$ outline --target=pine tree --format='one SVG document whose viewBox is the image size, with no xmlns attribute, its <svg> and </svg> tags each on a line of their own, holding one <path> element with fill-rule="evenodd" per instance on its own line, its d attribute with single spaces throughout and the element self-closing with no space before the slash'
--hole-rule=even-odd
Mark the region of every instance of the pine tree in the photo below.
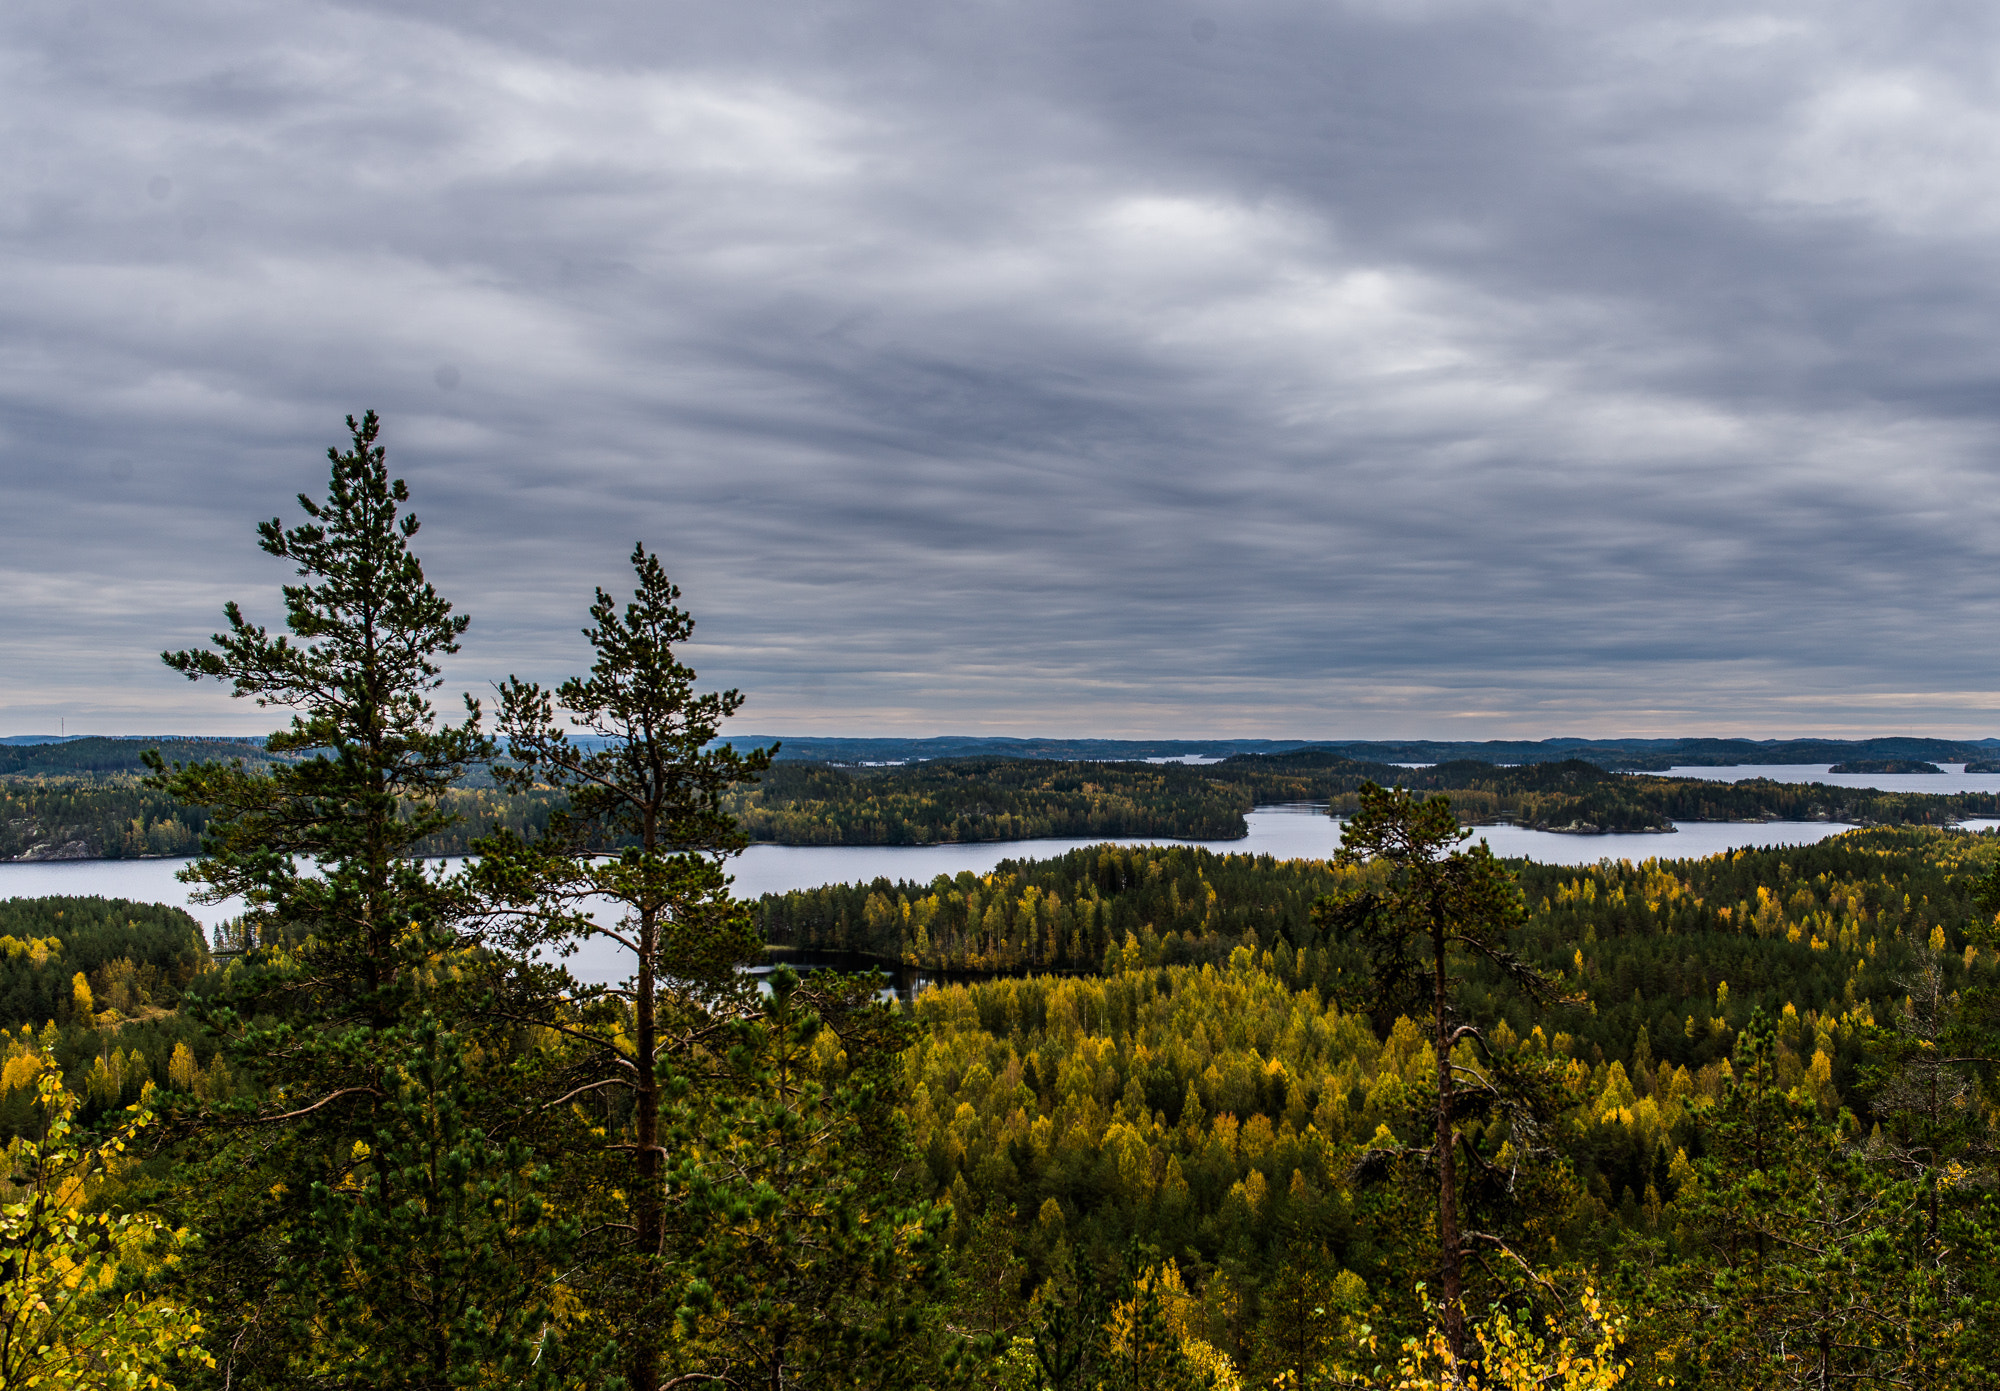
<svg viewBox="0 0 2000 1391">
<path fill-rule="evenodd" d="M 658 559 L 639 545 L 631 556 L 638 587 L 625 607 L 598 588 L 585 634 L 596 656 L 589 674 L 565 681 L 553 692 L 512 677 L 501 687 L 499 713 L 509 761 L 495 767 L 496 777 L 515 791 L 549 787 L 567 796 L 568 806 L 532 844 L 505 833 L 480 842 L 479 881 L 504 922 L 506 942 L 525 959 L 568 955 L 588 941 L 619 950 L 631 973 L 609 989 L 581 990 L 565 973 L 527 968 L 516 1012 L 522 1019 L 560 1024 L 574 1052 L 566 1099 L 617 1094 L 632 1131 L 614 1143 L 626 1171 L 602 1173 L 604 1185 L 625 1195 L 626 1210 L 611 1221 L 628 1238 L 618 1257 L 623 1286 L 605 1305 L 627 1354 L 627 1379 L 637 1391 L 658 1386 L 660 1349 L 679 1293 L 664 1281 L 667 1246 L 665 1176 L 669 1156 L 659 1133 L 663 1102 L 714 1045 L 717 1027 L 751 1013 L 751 986 L 737 967 L 756 959 L 762 943 L 746 906 L 732 899 L 723 865 L 747 843 L 721 805 L 723 793 L 767 768 L 770 754 L 709 745 L 743 700 L 735 690 L 697 695 L 694 672 L 674 654 L 695 626 Z M 572 740 L 556 712 L 598 742 L 594 749 Z M 591 916 L 592 902 L 615 904 L 615 920 Z"/>
<path fill-rule="evenodd" d="M 375 414 L 348 420 L 352 447 L 333 451 L 326 498 L 298 497 L 307 519 L 288 529 L 279 518 L 258 526 L 261 549 L 296 566 L 300 582 L 283 587 L 287 631 L 274 636 L 231 603 L 213 649 L 164 653 L 166 664 L 193 679 L 222 679 L 237 697 L 292 711 L 291 725 L 266 741 L 274 760 L 259 770 L 215 762 L 168 768 L 154 755 L 152 785 L 211 811 L 202 858 L 183 873 L 206 902 L 243 894 L 246 958 L 198 1013 L 236 1067 L 215 1060 L 210 1077 L 239 1079 L 205 1111 L 189 1096 L 180 1123 L 198 1136 L 182 1198 L 203 1240 L 188 1270 L 215 1308 L 226 1378 L 266 1385 L 372 1385 L 370 1367 L 411 1388 L 456 1386 L 538 1353 L 554 1363 L 537 1297 L 558 1267 L 549 1227 L 468 1203 L 471 1192 L 509 1192 L 522 1156 L 479 1136 L 517 1111 L 510 1040 L 467 1009 L 467 988 L 480 963 L 463 880 L 426 870 L 415 854 L 424 837 L 452 823 L 441 797 L 490 748 L 470 698 L 463 723 L 439 723 L 431 699 L 468 623 L 428 582 L 410 544 L 418 529 L 403 481 L 390 479 Z M 459 1273 L 452 1299 L 481 1308 L 478 1331 L 427 1303 L 406 1281 L 441 1262 Z M 444 1120 L 411 1100 L 417 1080 L 450 1103 L 450 1161 L 427 1169 L 411 1157 L 441 1145 Z M 353 1279 L 333 1278 L 326 1265 L 336 1251 L 354 1252 Z"/>
<path fill-rule="evenodd" d="M 1540 1136 L 1558 1100 L 1549 1071 L 1520 1054 L 1496 1055 L 1481 1028 L 1466 1017 L 1457 994 L 1467 962 L 1476 957 L 1537 1004 L 1557 1000 L 1557 980 L 1514 954 L 1508 937 L 1526 918 L 1520 889 L 1483 843 L 1466 852 L 1454 848 L 1468 836 L 1444 795 L 1420 801 L 1404 789 L 1387 790 L 1371 782 L 1359 790 L 1360 810 L 1343 825 L 1339 862 L 1374 866 L 1371 885 L 1324 899 L 1313 910 L 1321 927 L 1366 958 L 1367 971 L 1345 987 L 1350 1003 L 1372 1010 L 1380 1035 L 1405 1012 L 1424 1019 L 1435 1056 L 1434 1082 L 1426 1090 L 1428 1147 L 1374 1146 L 1361 1155 L 1362 1174 L 1422 1172 L 1431 1191 L 1440 1324 L 1454 1356 L 1465 1357 L 1472 1349 L 1465 1295 L 1465 1264 L 1478 1251 L 1509 1252 L 1505 1232 L 1467 1227 L 1463 1210 L 1470 1198 L 1492 1210 L 1530 1212 L 1536 1195 L 1524 1168 L 1545 1145 Z M 1474 1144 L 1465 1123 L 1479 1119 L 1486 1144 Z M 1462 1044 L 1481 1050 L 1477 1066 L 1456 1055 Z"/>
</svg>

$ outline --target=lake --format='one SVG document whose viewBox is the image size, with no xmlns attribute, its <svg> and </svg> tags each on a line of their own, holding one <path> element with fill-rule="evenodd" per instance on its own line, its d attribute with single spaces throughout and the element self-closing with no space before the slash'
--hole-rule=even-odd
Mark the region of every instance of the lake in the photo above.
<svg viewBox="0 0 2000 1391">
<path fill-rule="evenodd" d="M 908 847 L 800 847 L 759 844 L 751 847 L 731 865 L 738 895 L 748 897 L 831 883 L 864 882 L 880 877 L 925 883 L 940 874 L 989 873 L 1001 860 L 1047 858 L 1103 842 L 1102 837 Z M 1849 828 L 1838 824 L 1810 822 L 1682 823 L 1678 832 L 1571 836 L 1507 826 L 1479 827 L 1474 833 L 1502 857 L 1525 857 L 1552 864 L 1588 864 L 1603 858 L 1699 857 L 1745 846 L 1807 844 Z M 240 905 L 199 906 L 187 902 L 187 888 L 173 877 L 188 861 L 163 859 L 0 863 L 0 898 L 57 895 L 94 895 L 179 905 L 211 928 L 240 911 Z M 1163 838 L 1130 838 L 1113 843 L 1199 844 L 1218 853 L 1266 854 L 1279 859 L 1328 858 L 1338 846 L 1339 825 L 1315 807 L 1261 807 L 1248 814 L 1249 834 L 1242 840 L 1201 842 Z"/>
<path fill-rule="evenodd" d="M 2000 774 L 1967 774 L 1963 763 L 1938 763 L 1940 774 L 1908 774 L 1830 773 L 1831 764 L 1793 765 L 1733 765 L 1717 767 L 1673 767 L 1656 776 L 1694 778 L 1711 781 L 1734 782 L 1762 778 L 1783 783 L 1819 783 L 1846 788 L 1939 794 L 1963 792 L 2000 792 Z"/>
</svg>

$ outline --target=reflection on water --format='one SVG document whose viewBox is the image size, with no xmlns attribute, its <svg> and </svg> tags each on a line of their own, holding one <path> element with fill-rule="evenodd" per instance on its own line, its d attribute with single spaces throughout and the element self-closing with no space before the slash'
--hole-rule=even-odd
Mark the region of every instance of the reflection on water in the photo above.
<svg viewBox="0 0 2000 1391">
<path fill-rule="evenodd" d="M 877 878 L 926 884 L 940 874 L 989 873 L 1003 860 L 1048 858 L 1104 841 L 1081 838 L 911 847 L 824 847 L 752 846 L 731 865 L 736 893 L 746 898 L 833 883 L 867 882 Z M 1475 829 L 1497 855 L 1570 865 L 1594 863 L 1600 859 L 1697 858 L 1743 847 L 1808 844 L 1850 828 L 1833 822 L 1774 822 L 1766 823 L 1680 823 L 1678 833 L 1572 836 L 1499 825 Z M 189 904 L 186 887 L 173 877 L 185 859 L 0 864 L 0 898 L 57 895 L 96 895 L 182 906 L 211 929 L 242 910 L 239 900 L 217 905 Z M 1250 853 L 1285 859 L 1330 857 L 1338 846 L 1339 825 L 1314 806 L 1262 807 L 1248 814 L 1249 835 L 1241 840 L 1200 842 L 1167 838 L 1130 838 L 1116 844 L 1199 844 L 1218 853 Z M 586 980 L 608 981 L 628 974 L 619 947 L 593 942 L 570 960 L 573 971 Z M 914 993 L 921 976 L 895 982 L 898 994 Z M 1930 777 L 1931 790 L 1950 790 L 1944 778 Z M 1967 829 L 1986 829 L 2000 823 L 1976 820 Z M 1988 779 L 2000 791 L 2000 774 Z"/>
</svg>

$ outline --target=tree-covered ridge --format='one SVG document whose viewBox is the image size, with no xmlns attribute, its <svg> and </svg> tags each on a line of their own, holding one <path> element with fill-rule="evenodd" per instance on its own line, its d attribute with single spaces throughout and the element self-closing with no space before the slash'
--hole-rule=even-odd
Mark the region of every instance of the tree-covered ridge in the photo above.
<svg viewBox="0 0 2000 1391">
<path fill-rule="evenodd" d="M 779 764 L 732 795 L 730 809 L 751 839 L 801 845 L 888 845 L 997 841 L 1053 837 L 1166 835 L 1227 840 L 1245 835 L 1245 798 L 1237 789 L 1216 784 L 1195 769 L 1139 764 L 1068 763 L 1026 759 L 979 759 L 929 763 L 899 768 L 849 770 L 823 765 Z"/>
<path fill-rule="evenodd" d="M 114 781 L 18 777 L 0 779 L 0 860 L 36 860 L 103 858 L 182 857 L 197 853 L 208 816 L 204 809 L 184 806 L 162 793 L 138 787 L 128 776 Z"/>
<path fill-rule="evenodd" d="M 1294 801 L 1326 802 L 1333 814 L 1348 815 L 1358 808 L 1360 788 L 1367 783 L 1446 793 L 1463 823 L 1478 824 L 1506 821 L 1541 830 L 1591 832 L 1660 830 L 1677 821 L 1819 820 L 1852 824 L 1946 825 L 1964 817 L 2000 814 L 2000 795 L 1988 793 L 1932 794 L 1890 792 L 1753 779 L 1732 783 L 1611 772 L 1579 759 L 1507 767 L 1466 760 L 1414 768 L 1352 762 L 1336 754 L 1310 750 L 1287 754 L 1242 756 L 1199 771 L 1212 780 L 1236 782 L 1254 804 Z"/>
<path fill-rule="evenodd" d="M 215 1045 L 179 1010 L 188 997 L 214 985 L 213 963 L 199 924 L 181 908 L 112 899 L 64 896 L 0 901 L 0 1061 L 0 1136 L 9 1139 L 33 1132 L 37 1078 L 45 1069 L 67 1080 L 89 1122 L 139 1101 L 148 1084 L 178 1083 L 223 1099 L 235 1093 L 238 1081 L 215 1058 Z"/>
<path fill-rule="evenodd" d="M 1860 824 L 1949 824 L 1965 816 L 2000 814 L 2000 794 L 1912 794 L 1757 780 L 1734 784 L 1619 774 L 1576 759 L 1508 767 L 1467 760 L 1417 768 L 1357 762 L 1323 750 L 1239 756 L 1211 766 L 1072 763 L 1027 759 L 953 760 L 890 768 L 853 768 L 783 762 L 733 796 L 731 807 L 752 839 L 789 844 L 911 844 L 1103 835 L 1233 839 L 1248 833 L 1242 815 L 1257 805 L 1317 801 L 1343 817 L 1355 811 L 1366 783 L 1447 793 L 1460 820 L 1473 825 L 1507 821 L 1536 829 L 1582 833 L 1669 830 L 1673 821 L 1818 820 Z"/>
<path fill-rule="evenodd" d="M 995 757 L 1080 761 L 1132 761 L 1150 758 L 1221 758 L 1301 752 L 1329 754 L 1359 762 L 1422 764 L 1470 760 L 1493 764 L 1527 764 L 1582 759 L 1604 768 L 1661 770 L 1676 766 L 1712 766 L 1829 764 L 1854 759 L 1908 759 L 1949 762 L 1993 758 L 2000 739 L 1967 741 L 1901 736 L 1856 739 L 1626 738 L 1555 737 L 1539 740 L 1400 740 L 1396 741 L 1280 739 L 1141 740 L 984 737 L 866 738 L 766 734 L 730 737 L 742 749 L 781 743 L 780 760 L 850 764 Z"/>
<path fill-rule="evenodd" d="M 177 1008 L 186 989 L 211 963 L 201 927 L 184 909 L 88 896 L 0 900 L 0 1027 L 71 1021 L 84 1001 L 92 1002 L 95 1021 L 114 1026 L 124 1019 L 151 1016 Z M 74 981 L 83 975 L 88 989 L 78 993 Z"/>
<path fill-rule="evenodd" d="M 127 738 L 86 737 L 47 744 L 0 746 L 0 775 L 67 776 L 139 775 L 145 768 L 143 753 L 155 749 L 169 762 L 213 759 L 240 760 L 255 767 L 272 761 L 261 740 L 213 739 L 200 738 L 151 740 Z"/>
</svg>

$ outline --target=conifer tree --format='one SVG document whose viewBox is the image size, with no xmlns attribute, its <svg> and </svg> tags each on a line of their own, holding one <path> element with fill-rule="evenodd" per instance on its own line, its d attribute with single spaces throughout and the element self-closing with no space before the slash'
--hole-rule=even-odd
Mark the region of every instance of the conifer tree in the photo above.
<svg viewBox="0 0 2000 1391">
<path fill-rule="evenodd" d="M 1465 1264 L 1476 1251 L 1508 1251 L 1504 1233 L 1465 1226 L 1462 1209 L 1470 1191 L 1518 1209 L 1525 1192 L 1520 1170 L 1537 1146 L 1537 1135 L 1552 1106 L 1549 1079 L 1518 1056 L 1495 1055 L 1480 1027 L 1466 1016 L 1458 997 L 1460 977 L 1469 958 L 1481 958 L 1507 982 L 1540 1004 L 1557 999 L 1557 980 L 1514 954 L 1508 935 L 1526 919 L 1520 889 L 1482 842 L 1468 851 L 1454 848 L 1468 837 L 1444 795 L 1420 801 L 1408 792 L 1367 783 L 1360 791 L 1360 810 L 1343 825 L 1339 862 L 1377 865 L 1374 884 L 1322 899 L 1314 911 L 1320 926 L 1362 953 L 1368 968 L 1364 978 L 1345 985 L 1350 1002 L 1372 1009 L 1380 1033 L 1405 1012 L 1424 1019 L 1435 1056 L 1435 1087 L 1428 1097 L 1430 1145 L 1372 1147 L 1362 1155 L 1364 1169 L 1421 1164 L 1434 1193 L 1438 1318 L 1453 1355 L 1463 1358 L 1473 1350 L 1465 1301 Z M 1453 1055 L 1465 1043 L 1483 1050 L 1482 1067 L 1465 1067 Z M 1464 1123 L 1484 1118 L 1488 1147 L 1473 1144 Z"/>
<path fill-rule="evenodd" d="M 570 1070 L 558 1104 L 591 1108 L 566 1164 L 610 1245 L 595 1250 L 589 1279 L 594 1313 L 618 1340 L 632 1391 L 679 1384 L 926 1385 L 923 1298 L 935 1280 L 937 1212 L 905 1193 L 913 1166 L 894 1123 L 891 1062 L 906 1038 L 906 1025 L 874 1001 L 875 982 L 816 973 L 805 982 L 780 969 L 763 999 L 741 967 L 758 959 L 762 944 L 748 905 L 731 898 L 725 863 L 747 843 L 721 804 L 725 792 L 769 767 L 770 750 L 741 753 L 714 740 L 743 699 L 736 690 L 697 694 L 695 673 L 675 655 L 694 627 L 659 559 L 638 546 L 631 557 L 637 584 L 628 604 L 598 589 L 585 634 L 596 656 L 589 673 L 548 690 L 514 678 L 501 686 L 499 711 L 509 759 L 494 774 L 512 789 L 553 788 L 569 803 L 534 843 L 503 834 L 480 842 L 479 881 L 521 962 L 512 1012 L 561 1036 Z M 609 947 L 628 972 L 610 987 L 587 988 L 535 961 Z"/>
<path fill-rule="evenodd" d="M 1962 1329 L 1945 1300 L 1947 1272 L 1925 1257 L 1921 1187 L 1869 1164 L 1845 1128 L 1801 1091 L 1786 1092 L 1775 1077 L 1775 1029 L 1759 1008 L 1737 1038 L 1724 1095 L 1703 1124 L 1706 1152 L 1676 1198 L 1676 1230 L 1669 1239 L 1635 1242 L 1641 1257 L 1625 1269 L 1630 1306 L 1650 1315 L 1643 1331 L 1658 1373 L 1671 1374 L 1682 1387 L 1773 1388 L 1839 1386 L 1947 1386 L 1966 1371 L 1955 1347 Z"/>
<path fill-rule="evenodd" d="M 505 834 L 481 842 L 479 880 L 508 928 L 505 940 L 522 956 L 569 955 L 585 944 L 622 953 L 630 973 L 608 990 L 580 991 L 562 974 L 546 974 L 517 1008 L 525 1019 L 550 1020 L 583 1010 L 563 1026 L 576 1051 L 568 1099 L 616 1093 L 633 1129 L 619 1142 L 628 1170 L 603 1176 L 627 1203 L 612 1225 L 625 1232 L 623 1289 L 606 1301 L 626 1354 L 628 1379 L 636 1391 L 659 1385 L 659 1350 L 679 1295 L 662 1281 L 667 1248 L 661 1109 L 669 1087 L 683 1087 L 696 1050 L 715 1047 L 717 1026 L 748 1012 L 750 986 L 736 968 L 755 959 L 762 943 L 746 906 L 731 899 L 724 863 L 747 843 L 721 805 L 724 792 L 767 768 L 771 754 L 710 745 L 743 698 L 737 690 L 696 694 L 696 673 L 674 654 L 695 627 L 659 560 L 640 546 L 630 556 L 638 586 L 627 605 L 598 588 L 585 634 L 595 654 L 589 675 L 567 679 L 552 692 L 513 677 L 501 686 L 498 713 L 509 756 L 494 775 L 515 791 L 547 787 L 567 796 L 568 807 L 533 844 Z M 591 915 L 592 902 L 615 904 L 615 919 Z M 590 743 L 570 739 L 568 727 L 581 727 Z"/>
<path fill-rule="evenodd" d="M 179 1099 L 181 1125 L 200 1137 L 183 1200 L 204 1239 L 188 1268 L 214 1306 L 226 1380 L 271 1385 L 391 1385 L 458 1386 L 534 1357 L 559 1365 L 536 1296 L 558 1264 L 549 1228 L 502 1204 L 471 1201 L 479 1191 L 511 1192 L 523 1157 L 486 1134 L 519 1108 L 508 1094 L 509 1039 L 484 1036 L 476 1068 L 460 1034 L 480 1026 L 461 998 L 476 961 L 461 878 L 427 871 L 415 854 L 422 839 L 453 820 L 439 803 L 450 786 L 491 749 L 470 698 L 463 723 L 439 723 L 431 699 L 468 623 L 428 581 L 410 543 L 419 530 L 403 481 L 390 478 L 375 414 L 348 421 L 351 448 L 332 451 L 325 499 L 299 495 L 304 522 L 259 524 L 261 549 L 296 566 L 300 582 L 283 586 L 287 631 L 274 635 L 231 602 L 213 648 L 162 654 L 175 671 L 229 683 L 234 696 L 292 712 L 291 724 L 266 742 L 273 759 L 259 770 L 215 762 L 167 767 L 154 755 L 152 785 L 211 811 L 202 857 L 184 873 L 203 902 L 244 895 L 246 956 L 198 1016 L 222 1039 L 241 1095 Z M 426 1269 L 456 1271 L 450 1300 L 481 1312 L 462 1319 L 419 1289 Z M 410 1100 L 417 1077 L 449 1103 L 450 1121 Z"/>
</svg>

